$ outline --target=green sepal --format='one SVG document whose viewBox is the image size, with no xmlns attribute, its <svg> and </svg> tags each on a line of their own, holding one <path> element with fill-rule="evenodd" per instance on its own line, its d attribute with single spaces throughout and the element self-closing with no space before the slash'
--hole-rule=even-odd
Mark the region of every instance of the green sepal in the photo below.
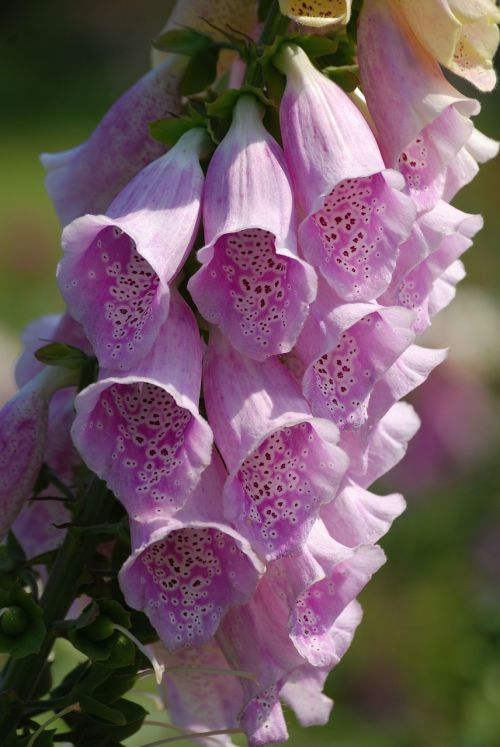
<svg viewBox="0 0 500 747">
<path fill-rule="evenodd" d="M 283 44 L 293 44 L 302 48 L 310 58 L 315 59 L 331 55 L 337 51 L 339 46 L 339 41 L 336 37 L 322 36 L 315 34 L 302 34 L 297 32 L 289 34 L 277 36 L 271 45 L 267 45 L 263 49 L 259 59 L 261 64 L 264 65 L 272 60 L 276 55 Z"/>
<path fill-rule="evenodd" d="M 322 72 L 331 80 L 341 87 L 345 92 L 353 92 L 359 85 L 359 67 L 356 65 L 345 65 L 343 66 L 330 66 L 323 69 Z"/>
<path fill-rule="evenodd" d="M 35 358 L 44 364 L 50 366 L 56 366 L 72 370 L 80 370 L 84 364 L 90 357 L 84 352 L 78 348 L 64 343 L 52 342 L 34 351 Z"/>
<path fill-rule="evenodd" d="M 172 148 L 184 134 L 190 130 L 199 127 L 207 128 L 207 118 L 194 108 L 190 106 L 187 115 L 178 117 L 168 118 L 163 118 L 149 123 L 148 127 L 151 135 L 157 141 Z"/>
<path fill-rule="evenodd" d="M 9 589 L 0 589 L 0 609 L 11 608 L 20 608 L 26 616 L 26 626 L 19 634 L 7 634 L 2 627 L 2 620 L 0 617 L 0 651 L 9 654 L 14 658 L 21 658 L 38 652 L 44 640 L 46 631 L 41 608 L 36 604 L 31 595 L 27 593 L 17 584 L 13 584 Z"/>
<path fill-rule="evenodd" d="M 260 88 L 248 85 L 244 85 L 238 89 L 230 89 L 221 94 L 216 100 L 207 105 L 207 113 L 212 117 L 231 118 L 235 106 L 240 97 L 246 94 L 252 94 L 266 107 L 273 106 L 272 102 L 268 99 Z"/>
<path fill-rule="evenodd" d="M 153 42 L 153 47 L 164 52 L 178 54 L 188 56 L 194 56 L 208 49 L 219 46 L 210 36 L 196 30 L 186 29 L 171 30 L 161 34 Z"/>
<path fill-rule="evenodd" d="M 183 96 L 190 96 L 200 92 L 207 88 L 216 80 L 218 59 L 220 48 L 215 46 L 211 48 L 203 50 L 191 58 L 186 68 L 179 84 L 179 93 Z"/>
<path fill-rule="evenodd" d="M 93 661 L 99 662 L 107 667 L 126 666 L 134 662 L 135 648 L 132 642 L 121 633 L 113 628 L 114 622 L 125 628 L 130 628 L 130 616 L 117 601 L 110 599 L 92 600 L 77 620 L 61 623 L 59 627 L 68 627 L 68 637 L 73 646 Z M 126 640 L 130 645 L 124 644 L 122 639 Z"/>
<path fill-rule="evenodd" d="M 20 545 L 12 531 L 9 531 L 6 543 L 0 547 L 0 573 L 5 574 L 10 574 L 16 571 L 26 563 L 26 557 L 21 545 Z"/>
</svg>

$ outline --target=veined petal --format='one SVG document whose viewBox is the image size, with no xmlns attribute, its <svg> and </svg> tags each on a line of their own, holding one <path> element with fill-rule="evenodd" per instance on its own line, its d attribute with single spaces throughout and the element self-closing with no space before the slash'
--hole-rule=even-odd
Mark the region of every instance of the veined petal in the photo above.
<svg viewBox="0 0 500 747">
<path fill-rule="evenodd" d="M 431 213 L 438 213 L 434 218 L 440 227 L 442 234 L 442 239 L 436 248 L 425 259 L 415 266 L 402 277 L 395 276 L 394 280 L 390 287 L 380 300 L 389 305 L 397 304 L 411 310 L 415 313 L 414 329 L 416 334 L 420 334 L 430 325 L 429 298 L 435 283 L 439 278 L 472 244 L 472 237 L 483 227 L 483 221 L 480 215 L 470 215 L 456 209 L 441 201 Z"/>
<path fill-rule="evenodd" d="M 222 509 L 222 494 L 226 473 L 217 459 L 205 471 L 191 501 L 185 509 L 166 520 L 162 519 L 150 522 L 131 522 L 132 554 L 121 569 L 119 579 L 127 603 L 134 608 L 143 610 L 170 651 L 183 646 L 203 644 L 214 635 L 222 618 L 231 607 L 245 603 L 251 596 L 264 569 L 246 540 L 224 521 Z M 214 506 L 218 506 L 217 515 L 214 520 Z"/>
<path fill-rule="evenodd" d="M 46 445 L 49 405 L 52 397 L 58 389 L 76 385 L 75 372 L 55 367 L 47 367 L 21 388 L 18 392 L 0 411 L 0 540 L 4 538 L 8 530 L 26 502 L 30 498 L 43 461 Z"/>
<path fill-rule="evenodd" d="M 290 351 L 307 316 L 309 306 L 316 294 L 316 277 L 313 269 L 297 257 L 293 199 L 286 166 L 278 145 L 265 129 L 261 121 L 260 105 L 253 96 L 242 96 L 236 105 L 231 128 L 214 155 L 208 170 L 203 210 L 206 245 L 197 255 L 203 267 L 189 280 L 188 288 L 202 315 L 211 323 L 219 326 L 234 347 L 255 360 L 264 360 L 270 356 Z"/>
<path fill-rule="evenodd" d="M 399 307 L 383 308 L 374 304 L 338 304 L 338 300 L 326 284 L 320 284 L 318 299 L 314 305 L 296 347 L 296 351 L 306 366 L 302 382 L 303 392 L 314 415 L 331 419 L 340 429 L 360 427 L 367 418 L 370 398 L 374 387 L 401 354 L 413 341 L 415 336 L 412 330 L 414 318 L 412 313 L 403 313 Z"/>
<path fill-rule="evenodd" d="M 280 696 L 285 703 L 293 709 L 300 723 L 304 727 L 327 724 L 333 704 L 330 698 L 322 694 L 325 682 L 330 670 L 329 667 L 314 667 L 307 663 L 292 672 L 281 689 Z M 345 609 L 336 620 L 330 631 L 331 646 L 336 652 L 336 656 L 340 660 L 349 647 L 353 639 L 355 631 L 362 618 L 362 609 L 357 601 L 353 601 Z"/>
<path fill-rule="evenodd" d="M 420 210 L 428 210 L 442 197 L 449 165 L 471 136 L 473 127 L 468 117 L 479 112 L 479 103 L 462 95 L 447 82 L 437 63 L 420 44 L 397 4 L 383 0 L 366 0 L 360 16 L 358 36 L 360 69 L 362 85 L 379 137 L 379 142 L 386 164 L 399 169 L 406 179 L 408 189 Z"/>
<path fill-rule="evenodd" d="M 193 732 L 202 732 L 223 729 L 237 728 L 239 724 L 237 717 L 243 705 L 243 692 L 238 678 L 230 675 L 230 667 L 215 638 L 201 645 L 169 651 L 159 643 L 153 645 L 154 652 L 160 662 L 166 669 L 161 686 L 161 696 L 173 721 L 177 726 Z M 234 745 L 229 736 L 224 735 L 204 740 L 197 740 L 209 747 L 212 743 L 229 746 Z M 203 669 L 227 670 L 227 675 L 204 672 Z"/>
<path fill-rule="evenodd" d="M 167 317 L 169 301 L 169 284 L 181 268 L 193 244 L 199 224 L 201 198 L 204 178 L 199 162 L 199 153 L 205 141 L 205 131 L 197 129 L 187 132 L 170 152 L 147 167 L 120 193 L 109 208 L 106 216 L 83 216 L 64 229 L 62 242 L 65 253 L 58 270 L 59 286 L 73 317 L 82 324 L 102 367 L 125 371 L 137 364 L 152 347 L 160 327 Z"/>
<path fill-rule="evenodd" d="M 393 405 L 423 383 L 435 367 L 445 360 L 448 351 L 431 349 L 411 344 L 408 349 L 403 353 L 376 385 L 372 394 L 368 411 L 368 418 L 365 428 L 370 428 L 382 418 Z"/>
<path fill-rule="evenodd" d="M 347 464 L 343 453 L 337 448 L 338 430 L 331 422 L 313 417 L 297 386 L 286 368 L 274 357 L 261 364 L 246 358 L 230 347 L 220 333 L 213 333 L 205 361 L 204 382 L 205 404 L 217 444 L 228 469 L 229 475 L 225 491 L 225 515 L 259 552 L 269 559 L 298 552 L 311 527 L 320 505 L 333 499 Z"/>
<path fill-rule="evenodd" d="M 397 402 L 388 411 L 366 434 L 354 431 L 347 431 L 342 434 L 341 442 L 343 447 L 350 459 L 349 469 L 347 474 L 348 478 L 362 487 L 367 488 L 393 468 L 404 457 L 410 440 L 414 437 L 420 426 L 420 419 L 412 406 L 405 402 Z"/>
<path fill-rule="evenodd" d="M 293 179 L 294 189 L 306 217 L 300 226 L 299 235 L 300 249 L 306 259 L 317 268 L 340 296 L 346 300 L 369 300 L 380 294 L 389 284 L 398 254 L 398 246 L 407 238 L 415 217 L 415 208 L 411 200 L 400 192 L 405 185 L 400 175 L 385 168 L 379 148 L 370 127 L 357 107 L 339 87 L 316 70 L 302 49 L 289 45 L 278 54 L 277 65 L 287 74 L 287 87 L 280 106 L 280 117 L 285 153 Z"/>
<path fill-rule="evenodd" d="M 75 400 L 76 416 L 72 431 L 74 443 L 87 465 L 108 483 L 135 521 L 149 521 L 160 516 L 168 516 L 183 505 L 200 479 L 201 473 L 211 461 L 212 437 L 211 430 L 198 411 L 203 347 L 194 316 L 189 308 L 177 293 L 172 293 L 170 314 L 150 352 L 132 372 L 124 373 L 102 370 L 98 381 L 81 392 Z"/>
<path fill-rule="evenodd" d="M 295 22 L 310 27 L 315 27 L 319 28 L 326 27 L 339 23 L 346 25 L 350 21 L 352 0 L 310 0 L 307 2 L 302 2 L 298 0 L 279 0 L 281 12 L 289 17 Z"/>
<path fill-rule="evenodd" d="M 188 60 L 177 56 L 171 56 L 163 64 L 145 75 L 114 104 L 85 143 L 69 151 L 57 154 L 42 154 L 41 161 L 47 171 L 46 186 L 63 226 L 86 213 L 96 214 L 103 213 L 122 188 L 145 166 L 163 153 L 166 148 L 151 137 L 147 124 L 157 119 L 180 113 L 181 103 L 178 86 Z"/>
<path fill-rule="evenodd" d="M 491 138 L 488 137 L 475 128 L 474 129 L 469 139 L 462 149 L 457 153 L 456 157 L 450 164 L 447 171 L 446 182 L 443 194 L 445 200 L 451 201 L 453 198 L 462 187 L 471 182 L 479 170 L 479 165 L 488 161 L 494 158 L 498 155 L 499 147 L 499 143 Z"/>
<path fill-rule="evenodd" d="M 422 0 L 418 4 L 409 0 L 400 0 L 400 5 L 418 39 L 440 63 L 477 86 L 482 91 L 490 91 L 495 87 L 496 78 L 492 61 L 498 44 L 499 34 L 496 24 L 500 21 L 500 12 L 494 0 L 476 0 L 472 3 L 461 0 Z"/>
</svg>

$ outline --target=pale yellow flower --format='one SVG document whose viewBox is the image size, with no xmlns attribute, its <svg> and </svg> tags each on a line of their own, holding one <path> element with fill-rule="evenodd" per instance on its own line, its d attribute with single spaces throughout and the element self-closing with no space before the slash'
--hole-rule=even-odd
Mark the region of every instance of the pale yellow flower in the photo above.
<svg viewBox="0 0 500 747">
<path fill-rule="evenodd" d="M 351 15 L 351 8 L 352 0 L 306 0 L 279 0 L 280 4 L 281 12 L 289 17 L 296 22 L 311 27 L 322 27 L 339 23 L 347 24 Z"/>
<path fill-rule="evenodd" d="M 496 80 L 492 60 L 499 42 L 499 31 L 496 24 L 500 21 L 500 11 L 494 0 L 397 0 L 418 39 L 438 61 L 453 72 L 465 78 L 484 91 L 493 90 Z"/>
</svg>

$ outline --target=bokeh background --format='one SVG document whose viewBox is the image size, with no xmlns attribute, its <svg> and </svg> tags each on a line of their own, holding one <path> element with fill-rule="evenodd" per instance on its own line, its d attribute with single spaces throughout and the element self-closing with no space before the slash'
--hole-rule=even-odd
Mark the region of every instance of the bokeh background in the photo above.
<svg viewBox="0 0 500 747">
<path fill-rule="evenodd" d="M 409 508 L 382 543 L 390 560 L 361 596 L 366 615 L 352 647 L 329 681 L 327 693 L 337 701 L 329 727 L 300 731 L 290 713 L 291 746 L 344 747 L 498 747 L 500 743 L 500 287 L 500 161 L 485 165 L 472 185 L 464 189 L 455 202 L 461 209 L 484 214 L 486 226 L 465 258 L 468 274 L 453 305 L 437 319 L 426 341 L 433 347 L 451 346 L 449 360 L 412 399 L 425 422 L 404 463 L 385 480 L 380 490 L 404 490 Z M 58 222 L 44 187 L 39 152 L 64 150 L 83 141 L 112 102 L 149 67 L 149 44 L 166 20 L 169 0 L 88 0 L 84 3 L 69 3 L 64 0 L 24 0 L 3 5 L 0 35 L 0 100 L 3 113 L 0 123 L 0 402 L 13 392 L 12 367 L 19 350 L 18 334 L 30 318 L 62 308 L 53 273 L 60 254 Z M 483 110 L 476 124 L 489 135 L 500 137 L 500 97 L 495 93 L 483 98 Z M 146 726 L 139 737 L 128 741 L 136 746 L 172 734 Z M 71 655 L 66 648 L 61 667 Z"/>
</svg>

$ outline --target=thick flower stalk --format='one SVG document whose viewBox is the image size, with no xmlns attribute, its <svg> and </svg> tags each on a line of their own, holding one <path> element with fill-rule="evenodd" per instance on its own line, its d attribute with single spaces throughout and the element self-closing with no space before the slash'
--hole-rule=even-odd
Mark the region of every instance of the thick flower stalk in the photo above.
<svg viewBox="0 0 500 747">
<path fill-rule="evenodd" d="M 494 82 L 490 59 L 496 45 L 498 12 L 489 0 L 363 0 L 273 1 L 179 0 L 157 46 L 177 52 L 153 55 L 156 67 L 117 102 L 84 145 L 67 153 L 46 157 L 48 190 L 64 225 L 58 281 L 68 312 L 30 325 L 25 335 L 26 349 L 17 367 L 18 393 L 0 414 L 0 536 L 13 527 L 28 556 L 38 561 L 50 550 L 49 574 L 38 614 L 48 627 L 29 649 L 32 658 L 8 664 L 2 677 L 13 707 L 0 715 L 0 739 L 38 738 L 31 709 L 38 685 L 27 673 L 44 671 L 59 626 L 89 660 L 40 703 L 61 702 L 73 743 L 101 742 L 128 737 L 144 716 L 132 716 L 133 705 L 115 697 L 125 676 L 131 687 L 150 653 L 170 716 L 183 738 L 230 746 L 232 732 L 243 731 L 251 747 L 280 743 L 289 738 L 282 705 L 290 706 L 303 726 L 326 724 L 333 704 L 323 691 L 327 677 L 347 651 L 363 615 L 357 597 L 387 558 L 377 544 L 406 506 L 400 492 L 380 496 L 372 486 L 402 459 L 421 421 L 413 408 L 401 400 L 426 380 L 447 353 L 421 346 L 418 337 L 453 297 L 465 271 L 462 261 L 483 221 L 448 204 L 499 147 L 470 121 L 480 106 L 449 84 L 440 63 L 487 90 Z M 35 583 L 34 573 L 17 554 L 9 585 Z M 74 598 L 83 592 L 94 599 L 77 620 L 61 623 Z M 23 614 L 6 607 L 0 616 L 0 646 L 5 645 L 4 626 Z M 48 367 L 32 353 L 50 340 Z M 53 479 L 31 504 L 37 477 Z M 349 96 L 333 79 L 352 89 L 359 60 L 360 87 Z M 300 36 L 301 25 L 321 31 L 327 37 Z M 53 564 L 62 535 L 53 523 L 69 530 Z M 210 73 L 214 86 L 195 88 Z M 244 76 L 243 88 L 227 90 Z M 9 537 L 5 554 L 18 545 Z M 195 97 L 180 98 L 193 85 Z"/>
<path fill-rule="evenodd" d="M 255 360 L 260 360 L 289 351 L 293 346 L 308 314 L 309 306 L 316 296 L 316 276 L 312 268 L 297 256 L 294 201 L 287 170 L 280 148 L 264 127 L 259 103 L 253 95 L 241 97 L 236 105 L 231 128 L 212 158 L 207 176 L 203 212 L 206 245 L 197 255 L 203 267 L 191 278 L 188 288 L 201 313 L 211 324 L 218 325 L 234 347 Z"/>
<path fill-rule="evenodd" d="M 63 232 L 63 246 L 65 253 L 58 270 L 58 282 L 71 314 L 83 327 L 102 367 L 123 371 L 129 370 L 149 353 L 169 312 L 170 284 L 180 270 L 192 247 L 198 229 L 204 177 L 198 160 L 206 142 L 205 130 L 193 129 L 186 133 L 169 153 L 155 161 L 138 174 L 115 199 L 104 215 L 87 215 L 71 223 Z"/>
<path fill-rule="evenodd" d="M 303 256 L 317 268 L 339 296 L 348 301 L 363 301 L 375 298 L 383 292 L 389 283 L 397 260 L 399 245 L 408 237 L 415 214 L 415 209 L 410 199 L 401 193 L 404 182 L 396 171 L 386 169 L 374 135 L 358 108 L 340 88 L 316 70 L 302 49 L 296 46 L 284 46 L 276 62 L 287 77 L 287 86 L 280 107 L 280 120 L 285 152 L 292 176 L 295 193 L 305 217 L 300 226 L 299 239 Z"/>
</svg>

